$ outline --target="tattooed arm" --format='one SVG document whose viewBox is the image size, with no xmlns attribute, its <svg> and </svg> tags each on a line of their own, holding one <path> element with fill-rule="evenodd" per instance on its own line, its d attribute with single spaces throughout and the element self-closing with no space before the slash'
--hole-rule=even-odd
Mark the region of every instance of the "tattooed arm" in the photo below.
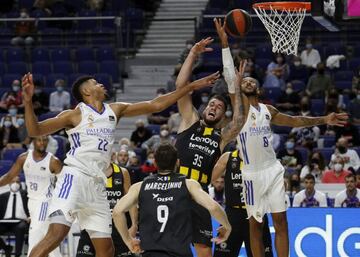
<svg viewBox="0 0 360 257">
<path fill-rule="evenodd" d="M 281 126 L 298 127 L 307 127 L 319 125 L 324 125 L 324 124 L 336 126 L 344 126 L 346 123 L 348 118 L 348 114 L 344 113 L 331 113 L 325 116 L 314 117 L 300 116 L 292 116 L 281 113 L 274 107 L 270 105 L 266 105 L 272 117 L 272 121 L 271 119 L 272 124 Z"/>
</svg>

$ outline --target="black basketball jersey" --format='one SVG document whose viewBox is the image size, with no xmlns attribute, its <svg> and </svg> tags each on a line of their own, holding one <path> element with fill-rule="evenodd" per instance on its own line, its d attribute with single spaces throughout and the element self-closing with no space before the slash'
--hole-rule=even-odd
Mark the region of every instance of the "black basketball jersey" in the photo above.
<svg viewBox="0 0 360 257">
<path fill-rule="evenodd" d="M 112 164 L 113 172 L 111 176 L 107 178 L 107 183 L 106 187 L 107 197 L 108 200 L 110 205 L 110 209 L 113 210 L 117 202 L 124 194 L 124 183 L 123 174 L 121 168 L 117 165 L 113 163 Z"/>
<path fill-rule="evenodd" d="M 139 229 L 141 244 L 141 248 L 146 251 L 163 251 L 175 256 L 182 255 L 191 255 L 190 247 L 191 239 L 192 224 L 191 219 L 191 198 L 188 190 L 186 186 L 186 176 L 174 173 L 167 175 L 162 175 L 158 174 L 145 178 L 142 184 L 139 195 Z"/>
<path fill-rule="evenodd" d="M 178 157 L 180 162 L 179 173 L 180 173 L 199 182 L 203 187 L 207 187 L 211 180 L 212 170 L 221 154 L 220 148 L 221 136 L 221 130 L 205 126 L 202 122 L 198 121 L 191 126 L 191 127 L 177 135 L 176 145 L 175 145 L 178 151 Z"/>
<path fill-rule="evenodd" d="M 226 167 L 225 180 L 225 200 L 226 206 L 231 207 L 245 207 L 245 203 L 243 195 L 242 180 L 242 176 L 241 169 L 243 164 L 241 159 L 239 156 L 238 150 L 234 150 L 236 151 L 231 152 L 228 159 Z"/>
</svg>

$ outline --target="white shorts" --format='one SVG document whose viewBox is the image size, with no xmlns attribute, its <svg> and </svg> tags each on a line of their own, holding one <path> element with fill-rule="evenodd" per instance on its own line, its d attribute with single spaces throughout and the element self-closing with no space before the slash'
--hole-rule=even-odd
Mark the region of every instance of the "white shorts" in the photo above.
<svg viewBox="0 0 360 257">
<path fill-rule="evenodd" d="M 109 237 L 111 237 L 112 229 L 112 222 L 110 208 L 107 198 L 104 178 L 96 177 L 92 177 L 85 174 L 72 167 L 64 166 L 58 178 L 51 202 L 49 207 L 50 223 L 59 223 L 52 219 L 60 210 L 68 224 L 72 224 L 77 217 L 78 219 L 80 228 L 104 234 Z"/>
<path fill-rule="evenodd" d="M 29 235 L 28 242 L 29 246 L 28 251 L 28 256 L 34 246 L 44 238 L 48 230 L 49 224 L 47 217 L 48 213 L 48 209 L 49 199 L 44 199 L 44 201 L 38 200 L 28 199 L 28 207 L 30 215 L 31 221 L 29 229 Z M 60 251 L 60 247 L 58 247 L 48 254 L 51 257 L 61 257 Z"/>
<path fill-rule="evenodd" d="M 287 208 L 285 195 L 284 176 L 285 169 L 278 160 L 277 162 L 265 169 L 256 171 L 247 172 L 243 171 L 243 181 L 244 185 L 243 187 L 245 198 L 247 213 L 249 219 L 252 215 L 258 222 L 262 222 L 262 218 L 267 212 L 274 213 L 284 212 Z"/>
</svg>

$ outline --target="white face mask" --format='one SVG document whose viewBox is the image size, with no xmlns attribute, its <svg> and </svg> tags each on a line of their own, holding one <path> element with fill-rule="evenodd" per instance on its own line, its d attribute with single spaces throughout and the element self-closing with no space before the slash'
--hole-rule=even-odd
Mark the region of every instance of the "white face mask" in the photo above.
<svg viewBox="0 0 360 257">
<path fill-rule="evenodd" d="M 334 170 L 337 172 L 341 171 L 343 167 L 343 165 L 339 163 L 335 163 L 337 164 L 334 164 Z"/>
<path fill-rule="evenodd" d="M 4 121 L 4 126 L 8 128 L 11 127 L 12 123 L 11 121 Z"/>
<path fill-rule="evenodd" d="M 301 64 L 301 62 L 299 61 L 294 61 L 294 66 L 300 66 Z"/>
<path fill-rule="evenodd" d="M 19 184 L 15 182 L 15 183 L 10 184 L 10 190 L 13 192 L 17 192 L 20 188 L 20 184 Z"/>
<path fill-rule="evenodd" d="M 228 110 L 230 111 L 226 111 L 225 114 L 225 116 L 229 118 L 230 117 L 232 116 L 232 111 Z"/>
<path fill-rule="evenodd" d="M 160 136 L 163 137 L 167 137 L 169 135 L 169 131 L 167 130 L 161 130 L 160 132 Z"/>
<path fill-rule="evenodd" d="M 292 88 L 287 88 L 285 92 L 287 93 L 285 94 L 290 94 L 294 91 L 293 90 Z"/>
</svg>

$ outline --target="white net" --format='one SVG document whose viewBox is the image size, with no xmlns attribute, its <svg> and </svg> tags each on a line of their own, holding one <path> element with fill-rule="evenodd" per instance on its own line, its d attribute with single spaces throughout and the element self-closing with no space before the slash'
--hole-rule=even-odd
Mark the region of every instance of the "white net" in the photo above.
<svg viewBox="0 0 360 257">
<path fill-rule="evenodd" d="M 255 7 L 254 9 L 257 15 L 263 23 L 265 27 L 269 33 L 271 37 L 272 47 L 272 51 L 276 53 L 280 52 L 288 55 L 291 54 L 297 55 L 298 51 L 298 45 L 301 27 L 306 13 L 306 9 L 302 8 L 287 10 L 283 9 L 281 10 L 275 9 L 270 6 L 266 9 L 259 7 Z"/>
</svg>

